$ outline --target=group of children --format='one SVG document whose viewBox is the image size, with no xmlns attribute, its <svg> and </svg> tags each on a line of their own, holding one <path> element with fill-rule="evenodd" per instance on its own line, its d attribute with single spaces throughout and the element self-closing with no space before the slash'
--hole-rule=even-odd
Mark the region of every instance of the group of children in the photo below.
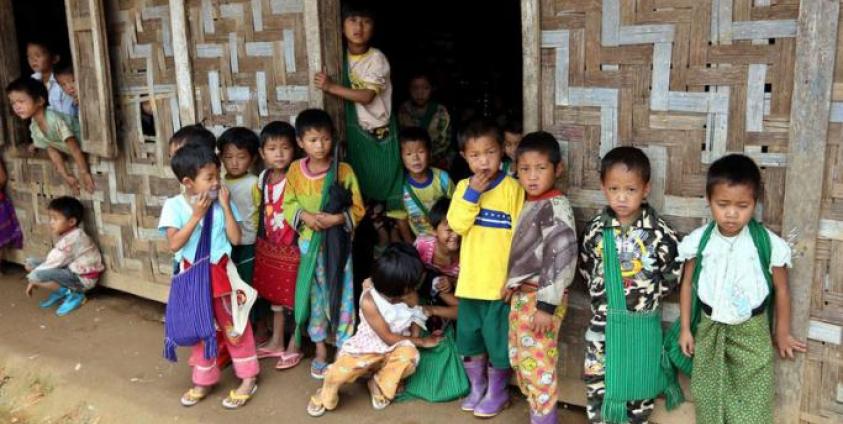
<svg viewBox="0 0 843 424">
<path fill-rule="evenodd" d="M 200 126 L 183 127 L 170 139 L 171 166 L 184 191 L 164 202 L 159 224 L 174 255 L 173 273 L 178 275 L 207 260 L 210 266 L 202 281 L 209 286 L 219 348 L 210 352 L 204 341 L 192 346 L 192 386 L 180 399 L 186 407 L 202 401 L 219 380 L 224 357 L 230 358 L 241 384 L 223 400 L 224 408 L 242 408 L 256 392 L 260 358 L 273 358 L 276 369 L 289 369 L 301 363 L 303 330 L 317 347 L 309 372 L 324 383 L 307 404 L 307 414 L 319 416 L 338 407 L 340 386 L 367 375 L 372 407 L 383 410 L 403 391 L 425 399 L 447 400 L 464 396 L 460 407 L 478 417 L 493 417 L 508 406 L 511 373 L 529 402 L 531 423 L 556 423 L 558 340 L 567 305 L 567 291 L 578 269 L 586 283 L 593 313 L 586 335 L 585 375 L 589 422 L 647 422 L 656 398 L 672 385 L 669 362 L 690 375 L 698 423 L 766 423 L 772 421 L 773 383 L 773 341 L 783 358 L 806 348 L 789 334 L 790 304 L 786 278 L 791 256 L 787 243 L 752 219 L 762 189 L 760 171 L 752 160 L 740 154 L 723 157 L 709 167 L 705 192 L 714 220 L 680 241 L 674 231 L 646 201 L 650 188 L 650 163 L 643 151 L 633 147 L 616 147 L 601 159 L 600 184 L 608 206 L 586 225 L 580 244 L 570 201 L 554 185 L 564 171 L 559 144 L 550 133 L 536 132 L 520 137 L 521 128 L 478 121 L 465 126 L 458 137 L 458 151 L 472 173 L 455 185 L 442 166 L 447 166 L 448 112 L 430 100 L 430 79 L 414 77 L 412 103 L 401 107 L 402 130 L 391 113 L 391 87 L 387 57 L 369 45 L 374 23 L 371 11 L 343 2 L 343 32 L 349 49 L 341 85 L 320 72 L 313 82 L 319 88 L 346 101 L 349 164 L 339 161 L 334 123 L 326 112 L 312 108 L 299 113 L 294 125 L 272 121 L 257 134 L 243 127 L 230 128 L 217 138 Z M 28 263 L 30 286 L 55 289 L 42 306 L 64 301 L 59 311 L 76 308 L 103 269 L 100 255 L 81 229 L 82 207 L 74 198 L 58 198 L 49 204 L 51 229 L 62 238 L 43 264 Z M 79 143 L 45 106 L 53 100 L 42 82 L 16 81 L 7 89 L 18 116 L 32 119 L 32 132 L 54 134 L 75 158 Z M 362 221 L 370 220 L 380 236 L 373 266 L 356 300 L 351 250 Z M 242 278 L 271 306 L 271 334 L 259 346 L 251 325 L 266 322 L 256 312 L 244 327 L 235 325 L 248 293 L 234 288 Z M 662 300 L 680 285 L 681 313 L 674 340 L 661 332 Z M 90 175 L 81 152 L 77 161 L 85 187 Z M 437 370 L 458 370 L 446 384 Z M 260 158 L 263 170 L 258 176 L 251 173 Z M 61 149 L 48 147 L 51 158 Z M 338 349 L 332 359 L 328 344 Z"/>
</svg>

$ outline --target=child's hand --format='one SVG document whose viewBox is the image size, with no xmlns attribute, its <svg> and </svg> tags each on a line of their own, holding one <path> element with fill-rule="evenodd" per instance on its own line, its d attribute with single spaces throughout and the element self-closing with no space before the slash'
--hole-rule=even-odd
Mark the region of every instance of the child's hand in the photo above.
<svg viewBox="0 0 843 424">
<path fill-rule="evenodd" d="M 545 334 L 551 331 L 553 326 L 552 315 L 546 312 L 537 309 L 533 316 L 532 329 L 535 333 Z"/>
<path fill-rule="evenodd" d="M 32 294 L 36 286 L 34 283 L 30 282 L 27 286 L 25 292 L 27 296 L 28 297 L 32 297 Z"/>
<path fill-rule="evenodd" d="M 436 278 L 435 286 L 436 290 L 440 293 L 452 293 L 454 288 L 450 278 L 443 276 Z"/>
<path fill-rule="evenodd" d="M 775 339 L 776 346 L 782 359 L 794 359 L 795 355 L 794 352 L 806 352 L 807 348 L 806 343 L 797 340 L 789 333 L 777 333 Z"/>
<path fill-rule="evenodd" d="M 503 287 L 502 287 L 500 295 L 503 302 L 508 304 L 511 300 L 512 294 L 513 296 L 514 291 L 505 286 Z"/>
<path fill-rule="evenodd" d="M 368 278 L 363 281 L 362 286 L 363 289 L 370 289 L 374 287 L 371 278 Z"/>
<path fill-rule="evenodd" d="M 95 188 L 95 184 L 93 179 L 91 173 L 87 172 L 82 172 L 84 173 L 81 173 L 82 184 L 86 191 L 87 192 L 92 194 L 94 192 Z"/>
<path fill-rule="evenodd" d="M 417 346 L 425 348 L 431 348 L 437 346 L 442 339 L 442 335 L 431 335 L 420 339 Z"/>
<path fill-rule="evenodd" d="M 336 226 L 345 224 L 345 219 L 343 214 L 330 214 L 319 212 L 321 213 L 316 214 L 315 218 L 320 225 L 323 229 L 327 229 Z"/>
<path fill-rule="evenodd" d="M 213 202 L 213 201 L 206 192 L 198 195 L 194 204 L 193 205 L 193 217 L 201 219 L 203 218 Z"/>
<path fill-rule="evenodd" d="M 679 341 L 679 345 L 682 351 L 685 356 L 690 357 L 694 355 L 695 344 L 693 335 L 692 335 L 690 330 L 684 330 L 684 329 L 680 331 Z"/>
<path fill-rule="evenodd" d="M 80 185 L 78 179 L 72 175 L 68 174 L 69 175 L 64 175 L 63 178 L 68 186 L 70 188 L 74 195 L 78 196 L 80 193 Z"/>
<path fill-rule="evenodd" d="M 474 174 L 470 179 L 469 186 L 476 191 L 482 193 L 487 189 L 494 175 L 494 171 L 482 171 Z"/>
<path fill-rule="evenodd" d="M 330 77 L 324 72 L 317 72 L 314 77 L 314 83 L 315 87 L 326 92 L 329 92 L 330 88 L 333 83 Z"/>
<path fill-rule="evenodd" d="M 223 207 L 227 207 L 230 206 L 230 202 L 231 198 L 229 189 L 224 185 L 221 185 L 219 190 L 218 193 L 218 199 Z"/>
<path fill-rule="evenodd" d="M 312 214 L 308 212 L 301 212 L 301 219 L 305 226 L 309 228 L 314 231 L 321 231 L 325 229 L 322 225 L 317 219 L 316 215 Z"/>
</svg>

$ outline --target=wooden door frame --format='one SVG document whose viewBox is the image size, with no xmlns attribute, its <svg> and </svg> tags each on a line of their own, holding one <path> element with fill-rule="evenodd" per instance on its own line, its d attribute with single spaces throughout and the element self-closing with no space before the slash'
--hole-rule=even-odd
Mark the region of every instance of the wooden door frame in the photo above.
<svg viewBox="0 0 843 424">
<path fill-rule="evenodd" d="M 0 87 L 4 88 L 12 81 L 20 76 L 20 58 L 14 12 L 12 5 L 12 0 L 0 0 L 0 28 L 5 28 L 0 33 Z M 16 146 L 23 140 L 25 128 L 22 122 L 13 116 L 7 97 L 4 92 L 0 99 L 0 146 Z"/>
</svg>

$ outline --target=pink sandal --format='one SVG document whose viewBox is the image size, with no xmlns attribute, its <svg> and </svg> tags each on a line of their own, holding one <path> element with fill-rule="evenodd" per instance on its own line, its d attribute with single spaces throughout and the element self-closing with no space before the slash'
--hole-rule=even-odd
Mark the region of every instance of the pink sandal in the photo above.
<svg viewBox="0 0 843 424">
<path fill-rule="evenodd" d="M 303 356 L 302 353 L 287 353 L 285 352 L 280 355 L 280 358 L 275 367 L 278 370 L 284 370 L 293 368 L 299 364 Z"/>
<path fill-rule="evenodd" d="M 257 359 L 272 358 L 280 358 L 284 356 L 286 352 L 284 350 L 278 351 L 269 350 L 262 348 L 257 348 Z"/>
</svg>

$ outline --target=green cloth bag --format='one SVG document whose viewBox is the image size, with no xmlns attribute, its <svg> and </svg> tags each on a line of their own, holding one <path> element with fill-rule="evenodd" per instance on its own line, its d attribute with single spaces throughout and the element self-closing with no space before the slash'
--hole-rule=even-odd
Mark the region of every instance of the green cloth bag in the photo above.
<svg viewBox="0 0 843 424">
<path fill-rule="evenodd" d="M 682 403 L 685 399 L 678 381 L 678 371 L 690 377 L 692 374 L 693 358 L 685 356 L 679 345 L 679 337 L 681 330 L 681 319 L 675 321 L 665 335 L 664 342 L 665 357 L 662 366 L 668 382 L 665 392 L 668 409 L 673 409 Z M 774 302 L 772 276 L 769 270 L 771 258 L 771 247 L 769 235 L 762 224 L 753 219 L 748 224 L 751 236 L 758 253 L 761 264 L 770 293 L 766 301 L 768 324 L 772 331 L 773 322 L 773 306 Z M 698 296 L 698 282 L 702 267 L 701 257 L 714 229 L 715 222 L 710 222 L 703 233 L 697 251 L 695 265 L 692 275 L 692 285 L 691 320 L 690 325 L 692 334 L 696 335 L 701 316 L 701 302 Z"/>
<path fill-rule="evenodd" d="M 608 227 L 603 229 L 603 251 L 605 284 L 608 301 L 606 332 L 605 361 L 605 395 L 601 412 L 605 421 L 612 423 L 624 423 L 628 421 L 626 405 L 628 401 L 656 398 L 666 388 L 667 380 L 661 366 L 662 354 L 662 341 L 661 310 L 635 312 L 627 310 L 625 297 L 615 242 L 614 229 Z"/>
<path fill-rule="evenodd" d="M 420 360 L 416 371 L 406 380 L 405 391 L 398 396 L 397 400 L 402 401 L 420 399 L 430 402 L 448 402 L 458 399 L 467 395 L 469 391 L 469 382 L 456 346 L 453 325 L 448 325 L 444 330 L 442 339 L 438 345 L 432 348 L 419 348 Z M 425 332 L 424 336 L 430 334 Z"/>
<path fill-rule="evenodd" d="M 400 157 L 400 149 L 398 139 L 398 126 L 394 116 L 390 116 L 389 135 L 384 139 L 378 139 L 367 131 L 360 127 L 356 110 L 355 103 L 345 100 L 346 132 L 348 146 L 346 154 L 346 161 L 353 167 L 364 198 L 386 203 L 387 211 L 403 210 L 403 200 L 402 185 L 404 180 L 403 167 Z M 351 87 L 347 57 L 343 60 L 343 86 Z"/>
<path fill-rule="evenodd" d="M 302 257 L 299 266 L 296 282 L 296 288 L 294 309 L 295 327 L 294 335 L 297 345 L 301 346 L 302 329 L 309 318 L 310 312 L 310 295 L 313 276 L 317 265 L 317 260 L 321 252 L 321 248 L 323 235 L 323 231 L 314 231 L 308 245 L 308 251 Z M 338 177 L 338 163 L 339 159 L 335 156 L 338 149 L 334 148 L 334 159 L 329 171 L 324 180 L 321 195 L 320 211 L 324 208 L 327 201 L 328 193 L 330 188 Z"/>
</svg>

